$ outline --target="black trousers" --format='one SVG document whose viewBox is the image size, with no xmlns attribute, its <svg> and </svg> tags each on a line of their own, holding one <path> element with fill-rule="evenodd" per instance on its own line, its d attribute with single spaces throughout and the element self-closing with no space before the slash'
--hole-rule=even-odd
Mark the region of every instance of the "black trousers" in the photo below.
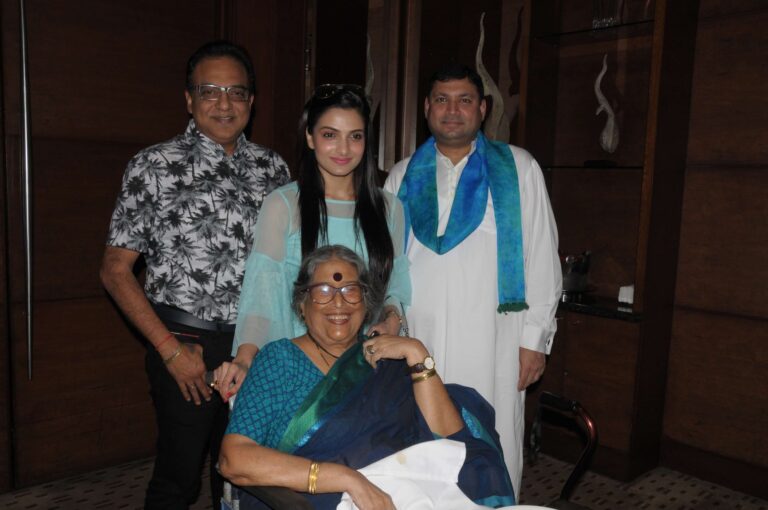
<svg viewBox="0 0 768 510">
<path fill-rule="evenodd" d="M 197 500 L 201 487 L 201 479 L 206 453 L 210 453 L 210 478 L 213 508 L 219 509 L 224 480 L 216 470 L 221 443 L 228 421 L 228 405 L 224 403 L 218 393 L 214 392 L 209 402 L 202 400 L 201 406 L 185 401 L 178 385 L 168 371 L 159 354 L 149 345 L 146 357 L 146 365 L 158 426 L 157 455 L 152 476 L 146 492 L 145 510 L 185 510 Z M 166 321 L 166 325 L 171 332 L 178 333 L 177 337 L 181 342 L 201 344 L 203 348 L 203 357 L 207 370 L 213 370 L 223 362 L 231 360 L 233 333 L 228 333 L 204 330 Z"/>
</svg>

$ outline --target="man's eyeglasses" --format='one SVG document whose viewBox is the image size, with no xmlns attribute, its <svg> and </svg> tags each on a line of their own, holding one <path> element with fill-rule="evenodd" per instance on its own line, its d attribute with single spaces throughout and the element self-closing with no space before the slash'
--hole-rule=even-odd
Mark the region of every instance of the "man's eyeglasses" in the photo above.
<svg viewBox="0 0 768 510">
<path fill-rule="evenodd" d="M 322 100 L 331 98 L 337 94 L 344 92 L 350 92 L 358 96 L 363 99 L 366 97 L 364 88 L 355 84 L 324 84 L 317 87 L 314 92 L 314 97 Z"/>
<path fill-rule="evenodd" d="M 332 301 L 339 292 L 345 301 L 350 304 L 356 304 L 361 302 L 363 298 L 364 290 L 360 284 L 356 283 L 351 283 L 341 287 L 335 287 L 325 283 L 320 283 L 309 286 L 306 290 L 314 303 L 319 304 L 326 304 Z"/>
<path fill-rule="evenodd" d="M 233 101 L 247 101 L 250 97 L 250 91 L 246 87 L 238 85 L 234 85 L 226 87 L 212 84 L 201 84 L 190 87 L 197 93 L 197 97 L 202 100 L 211 101 L 216 101 L 220 99 L 223 93 L 226 93 L 229 99 Z"/>
</svg>

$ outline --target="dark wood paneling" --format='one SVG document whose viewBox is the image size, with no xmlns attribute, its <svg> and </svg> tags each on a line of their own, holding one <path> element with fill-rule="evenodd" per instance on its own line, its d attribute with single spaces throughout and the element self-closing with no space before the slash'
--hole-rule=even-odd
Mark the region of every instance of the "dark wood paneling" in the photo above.
<svg viewBox="0 0 768 510">
<path fill-rule="evenodd" d="M 33 146 L 34 324 L 33 380 L 27 380 L 26 328 L 22 310 L 25 292 L 19 178 L 18 2 L 3 0 L 3 94 L 6 177 L 8 267 L 11 321 L 10 336 L 2 344 L 13 353 L 10 368 L 13 384 L 13 483 L 15 488 L 152 454 L 155 424 L 143 368 L 143 349 L 101 289 L 97 275 L 109 220 L 126 162 L 139 148 L 162 141 L 184 130 L 188 116 L 184 103 L 185 63 L 191 52 L 204 42 L 218 37 L 221 29 L 221 1 L 117 2 L 84 1 L 74 4 L 56 0 L 27 3 Z"/>
<path fill-rule="evenodd" d="M 154 2 L 150 0 L 127 2 L 73 2 L 52 0 L 44 2 L 32 2 L 27 5 L 32 121 L 33 134 L 37 137 L 122 141 L 150 144 L 177 134 L 187 117 L 183 94 L 185 83 L 185 63 L 191 52 L 204 42 L 216 37 L 218 2 L 207 0 Z M 9 114 L 6 120 L 7 134 L 18 134 L 16 90 L 9 92 Z M 16 83 L 10 75 L 7 83 Z"/>
<path fill-rule="evenodd" d="M 765 264 L 768 241 L 768 223 L 764 220 L 768 215 L 768 167 L 752 169 L 736 169 L 725 167 L 693 168 L 687 172 L 681 234 L 676 303 L 680 305 L 758 317 L 768 318 L 768 305 L 765 300 L 768 269 Z"/>
<path fill-rule="evenodd" d="M 692 96 L 688 161 L 692 163 L 720 162 L 734 164 L 765 164 L 768 160 L 768 97 L 765 91 L 765 84 L 768 80 L 768 66 L 765 62 L 768 43 L 768 31 L 760 28 L 768 25 L 768 5 L 764 2 L 759 3 L 761 10 L 750 9 L 754 2 L 728 2 L 731 9 L 737 12 L 726 15 L 720 11 L 726 3 L 710 6 L 710 16 L 701 19 L 698 32 Z M 743 7 L 744 11 L 737 10 L 737 6 Z"/>
<path fill-rule="evenodd" d="M 316 30 L 316 57 L 315 84 L 334 83 L 352 83 L 364 85 L 366 76 L 366 58 L 368 2 L 362 2 L 358 0 L 323 0 L 317 3 Z"/>
<path fill-rule="evenodd" d="M 616 169 L 562 169 L 548 172 L 551 176 L 551 197 L 559 233 L 559 251 L 565 254 L 574 254 L 588 250 L 592 252 L 589 280 L 596 294 L 617 299 L 619 286 L 633 283 L 635 275 L 635 263 L 640 195 L 639 190 L 642 177 L 640 170 Z"/>
<path fill-rule="evenodd" d="M 296 169 L 297 161 L 298 123 L 304 103 L 305 56 L 304 35 L 306 31 L 306 0 L 274 0 L 259 2 L 247 0 L 237 0 L 234 4 L 231 37 L 247 48 L 253 60 L 256 75 L 257 93 L 254 102 L 254 115 L 251 125 L 251 140 L 277 151 L 286 161 L 292 171 Z"/>
<path fill-rule="evenodd" d="M 768 468 L 738 461 L 708 452 L 665 438 L 662 440 L 661 457 L 662 464 L 671 468 L 720 485 L 724 485 L 730 488 L 764 499 L 768 499 L 768 486 L 765 482 L 768 478 Z"/>
<path fill-rule="evenodd" d="M 582 2 L 567 0 L 536 0 L 540 8 L 546 11 L 557 15 L 540 19 L 534 31 L 535 35 L 591 30 L 593 19 L 601 14 L 605 16 L 613 14 L 617 16 L 622 23 L 635 23 L 654 19 L 654 0 L 631 0 L 608 2 Z M 616 7 L 614 12 L 609 12 L 608 8 L 611 4 Z"/>
<path fill-rule="evenodd" d="M 108 300 L 103 298 L 39 303 L 35 305 L 34 378 L 30 382 L 26 376 L 26 347 L 22 335 L 15 335 L 14 389 L 17 396 L 15 405 L 16 486 L 24 486 L 130 459 L 151 455 L 154 444 L 154 416 L 145 375 L 142 370 L 144 349 L 140 341 L 126 328 L 122 319 Z M 18 306 L 12 312 L 14 330 L 23 330 L 23 314 Z"/>
<path fill-rule="evenodd" d="M 768 321 L 744 319 L 691 311 L 677 310 L 674 317 L 673 339 L 670 352 L 668 382 L 663 435 L 674 441 L 708 452 L 768 468 L 768 438 L 765 433 L 768 428 L 768 357 Z"/>
<path fill-rule="evenodd" d="M 304 104 L 304 40 L 299 30 L 306 30 L 305 20 L 306 16 L 305 10 L 307 1 L 295 1 L 289 2 L 277 2 L 278 8 L 277 24 L 278 28 L 277 40 L 282 42 L 277 46 L 273 68 L 273 73 L 277 78 L 274 97 L 276 109 L 272 125 L 275 134 L 274 148 L 285 156 L 291 170 L 295 169 L 298 163 L 297 148 L 299 141 L 298 123 Z M 272 44 L 263 40 L 259 44 Z"/>
<path fill-rule="evenodd" d="M 98 276 L 98 269 L 104 249 L 109 222 L 127 162 L 142 147 L 138 145 L 114 143 L 36 139 L 33 148 L 34 175 L 33 212 L 34 221 L 33 244 L 34 295 L 36 300 L 44 300 L 102 296 L 103 292 Z M 15 247 L 22 244 L 22 226 L 19 181 L 14 178 L 11 183 L 9 209 L 9 240 Z M 11 289 L 13 302 L 24 300 L 24 282 L 18 278 Z M 12 267 L 24 267 L 22 250 L 10 250 Z M 9 155 L 11 163 L 16 166 L 17 153 L 13 150 Z M 17 138 L 8 138 L 9 145 L 19 143 Z"/>
<path fill-rule="evenodd" d="M 568 313 L 566 318 L 568 327 L 563 394 L 581 403 L 590 411 L 601 430 L 600 443 L 606 447 L 629 452 L 634 414 L 634 397 L 639 335 L 638 324 Z"/>
<path fill-rule="evenodd" d="M 6 221 L 0 221 L 0 452 L 11 452 L 11 380 L 9 367 L 10 361 L 10 356 L 8 328 L 8 303 L 9 305 L 7 282 L 7 242 Z M 6 177 L 5 140 L 3 113 L 0 108 L 0 217 L 8 218 L 7 197 L 5 190 Z M 0 493 L 10 490 L 12 479 L 10 454 L 0 454 Z M 3 40 L 0 40 L 0 55 L 2 55 Z"/>
</svg>

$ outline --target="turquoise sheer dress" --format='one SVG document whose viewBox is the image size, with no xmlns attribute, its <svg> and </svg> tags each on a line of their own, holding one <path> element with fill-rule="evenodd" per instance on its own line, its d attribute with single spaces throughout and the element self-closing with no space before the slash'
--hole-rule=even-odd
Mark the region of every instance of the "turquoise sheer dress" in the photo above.
<svg viewBox="0 0 768 510">
<path fill-rule="evenodd" d="M 254 344 L 261 348 L 268 342 L 284 338 L 291 339 L 303 335 L 306 331 L 304 324 L 293 312 L 290 304 L 293 283 L 297 277 L 301 261 L 301 238 L 298 205 L 298 184 L 292 182 L 272 192 L 264 201 L 254 231 L 253 247 L 246 263 L 244 280 L 241 293 L 235 337 L 232 351 L 233 357 L 241 344 L 247 343 Z M 399 199 L 385 191 L 385 200 L 387 204 L 387 221 L 393 242 L 395 257 L 388 287 L 386 303 L 401 307 L 410 304 L 411 291 L 407 257 L 404 253 L 404 213 Z M 367 261 L 368 257 L 364 239 L 356 239 L 353 219 L 355 202 L 326 199 L 328 218 L 328 244 L 341 244 L 353 250 Z"/>
</svg>

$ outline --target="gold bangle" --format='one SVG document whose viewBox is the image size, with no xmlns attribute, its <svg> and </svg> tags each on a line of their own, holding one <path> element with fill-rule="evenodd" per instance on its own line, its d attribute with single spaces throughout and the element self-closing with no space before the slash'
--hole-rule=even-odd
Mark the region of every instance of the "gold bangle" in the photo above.
<svg viewBox="0 0 768 510">
<path fill-rule="evenodd" d="M 320 464 L 313 461 L 310 465 L 308 479 L 308 493 L 313 495 L 316 494 L 317 485 L 317 481 L 319 472 Z"/>
<path fill-rule="evenodd" d="M 436 375 L 436 371 L 434 368 L 432 369 L 424 372 L 416 377 L 412 377 L 412 382 L 415 383 L 421 382 L 430 378 L 435 375 Z"/>
<path fill-rule="evenodd" d="M 176 350 L 167 358 L 163 359 L 164 365 L 168 365 L 176 359 L 181 353 L 182 348 L 182 344 L 180 342 Z"/>
</svg>

